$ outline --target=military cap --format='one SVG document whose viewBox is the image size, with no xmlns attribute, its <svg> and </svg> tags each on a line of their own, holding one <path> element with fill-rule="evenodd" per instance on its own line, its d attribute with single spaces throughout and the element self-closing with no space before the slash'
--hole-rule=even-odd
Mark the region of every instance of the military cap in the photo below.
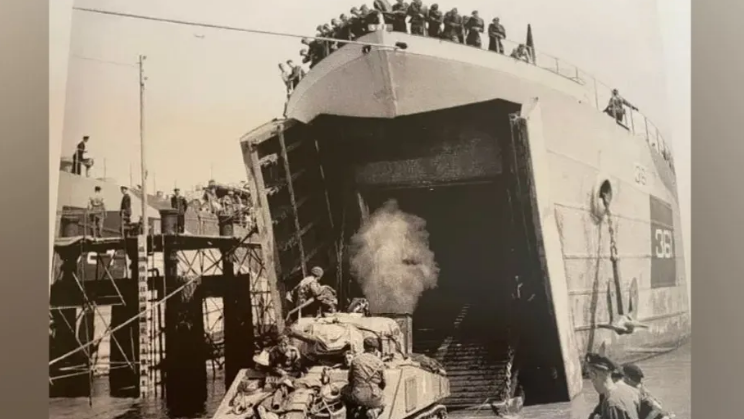
<svg viewBox="0 0 744 419">
<path fill-rule="evenodd" d="M 595 369 L 609 372 L 613 372 L 618 370 L 618 368 L 614 361 L 609 358 L 605 356 L 594 353 L 588 353 L 586 356 L 586 363 L 591 367 Z"/>
<path fill-rule="evenodd" d="M 311 272 L 314 276 L 319 277 L 323 276 L 324 272 L 323 269 L 317 266 L 311 269 Z"/>
</svg>

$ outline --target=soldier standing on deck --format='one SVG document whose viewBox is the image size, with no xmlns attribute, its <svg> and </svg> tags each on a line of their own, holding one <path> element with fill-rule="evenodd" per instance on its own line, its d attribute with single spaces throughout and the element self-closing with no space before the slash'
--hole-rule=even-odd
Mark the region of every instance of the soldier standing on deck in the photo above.
<svg viewBox="0 0 744 419">
<path fill-rule="evenodd" d="M 373 0 L 373 8 L 379 13 L 373 13 L 378 16 L 382 16 L 382 22 L 378 21 L 372 23 L 383 23 L 383 21 L 385 25 L 394 25 L 394 15 L 386 8 L 390 5 L 384 0 Z"/>
<path fill-rule="evenodd" d="M 360 9 L 360 17 L 362 18 L 365 34 L 369 29 L 369 25 L 377 24 L 381 24 L 384 20 L 381 19 L 380 14 L 376 12 L 369 9 L 367 5 L 362 5 Z"/>
<path fill-rule="evenodd" d="M 506 36 L 505 30 L 498 17 L 494 18 L 488 29 L 489 41 L 489 50 L 504 54 L 504 49 L 502 41 Z"/>
<path fill-rule="evenodd" d="M 89 199 L 88 209 L 92 226 L 93 237 L 101 238 L 103 234 L 103 224 L 106 213 L 105 205 L 100 186 L 95 186 L 94 191 L 94 195 Z"/>
<path fill-rule="evenodd" d="M 340 23 L 340 34 L 339 38 L 345 40 L 353 40 L 354 38 L 351 29 L 351 21 L 349 17 L 345 14 L 341 14 L 339 17 Z"/>
<path fill-rule="evenodd" d="M 350 21 L 350 31 L 354 40 L 362 36 L 366 33 L 366 28 L 364 20 L 364 17 L 359 10 L 355 7 L 350 9 L 350 14 L 353 16 L 349 19 Z"/>
<path fill-rule="evenodd" d="M 120 213 L 121 226 L 120 228 L 122 236 L 126 238 L 129 232 L 128 230 L 131 222 L 132 210 L 131 201 L 131 197 L 127 186 L 121 186 L 122 199 L 120 205 Z"/>
<path fill-rule="evenodd" d="M 429 37 L 435 38 L 439 38 L 441 35 L 441 26 L 443 21 L 443 17 L 442 13 L 439 9 L 438 4 L 433 4 L 430 8 L 427 14 L 428 29 L 428 33 Z"/>
<path fill-rule="evenodd" d="M 84 136 L 81 142 L 78 143 L 76 150 L 73 156 L 73 174 L 82 175 L 82 167 L 86 159 L 86 147 L 89 140 L 89 136 Z"/>
<path fill-rule="evenodd" d="M 293 92 L 301 80 L 305 75 L 305 73 L 301 66 L 294 64 L 292 60 L 288 60 L 287 65 L 290 70 L 290 75 L 289 79 L 291 84 L 292 90 Z"/>
<path fill-rule="evenodd" d="M 408 33 L 406 21 L 409 5 L 403 0 L 397 0 L 396 4 L 392 6 L 393 16 L 393 31 L 405 33 Z"/>
<path fill-rule="evenodd" d="M 451 11 L 444 16 L 444 30 L 442 38 L 454 42 L 459 42 L 459 38 L 458 34 L 461 32 L 462 22 L 462 18 L 459 14 L 457 8 L 453 8 Z"/>
<path fill-rule="evenodd" d="M 411 34 L 416 35 L 425 36 L 426 15 L 426 11 L 424 6 L 421 0 L 413 0 L 410 6 L 409 6 L 407 14 L 410 16 L 410 24 Z"/>
<path fill-rule="evenodd" d="M 466 41 L 467 45 L 474 46 L 480 48 L 482 44 L 481 41 L 481 34 L 484 30 L 484 24 L 483 20 L 479 16 L 478 11 L 473 11 L 472 15 L 465 26 L 467 31 L 467 36 Z"/>
<path fill-rule="evenodd" d="M 613 116 L 619 124 L 622 124 L 626 111 L 624 107 L 625 106 L 637 111 L 639 109 L 633 105 L 619 95 L 618 89 L 612 89 L 612 95 L 606 108 L 604 112 L 611 116 Z"/>
<path fill-rule="evenodd" d="M 174 194 L 171 198 L 171 207 L 177 211 L 177 233 L 185 233 L 185 215 L 188 207 L 188 203 L 185 197 L 181 196 L 179 187 L 174 189 Z"/>
</svg>

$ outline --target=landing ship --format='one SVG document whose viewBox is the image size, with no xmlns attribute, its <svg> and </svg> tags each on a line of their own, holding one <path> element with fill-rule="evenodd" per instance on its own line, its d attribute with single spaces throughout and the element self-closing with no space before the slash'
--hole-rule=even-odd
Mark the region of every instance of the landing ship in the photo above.
<svg viewBox="0 0 744 419">
<path fill-rule="evenodd" d="M 451 393 L 445 404 L 451 410 L 501 402 L 522 388 L 526 405 L 570 400 L 582 391 L 582 356 L 589 351 L 602 351 L 622 362 L 677 347 L 690 336 L 689 307 L 673 157 L 651 121 L 631 109 L 621 123 L 603 112 L 612 91 L 578 68 L 538 52 L 528 61 L 447 41 L 377 29 L 331 53 L 310 70 L 287 100 L 285 119 L 273 121 L 242 136 L 241 143 L 260 226 L 259 234 L 270 281 L 280 289 L 291 289 L 311 266 L 322 266 L 343 301 L 361 295 L 349 272 L 346 245 L 368 216 L 392 198 L 402 210 L 425 219 L 431 247 L 441 271 L 437 288 L 424 293 L 413 313 L 412 350 L 435 358 L 447 369 Z M 274 292 L 274 305 L 281 308 L 281 291 Z M 511 394 L 500 394 L 508 381 Z"/>
</svg>

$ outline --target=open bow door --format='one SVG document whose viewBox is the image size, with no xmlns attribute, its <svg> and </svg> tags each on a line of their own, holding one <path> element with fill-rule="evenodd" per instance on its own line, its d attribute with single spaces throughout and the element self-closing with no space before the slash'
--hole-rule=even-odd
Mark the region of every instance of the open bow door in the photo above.
<svg viewBox="0 0 744 419">
<path fill-rule="evenodd" d="M 511 137 L 504 154 L 505 163 L 512 178 L 509 183 L 515 229 L 522 230 L 520 236 L 526 238 L 526 260 L 530 261 L 526 270 L 527 279 L 544 286 L 549 315 L 554 324 L 545 326 L 554 328 L 550 333 L 544 333 L 541 338 L 552 340 L 545 343 L 561 353 L 554 362 L 559 371 L 558 377 L 564 377 L 568 397 L 572 399 L 582 390 L 582 383 L 580 356 L 577 351 L 571 319 L 568 291 L 560 234 L 556 221 L 551 191 L 549 163 L 544 139 L 540 104 L 537 98 L 522 106 L 521 113 L 510 115 Z"/>
<path fill-rule="evenodd" d="M 284 296 L 316 265 L 325 271 L 323 282 L 332 277 L 336 268 L 335 245 L 330 207 L 318 142 L 313 138 L 311 127 L 292 120 L 276 120 L 245 135 L 241 140 L 243 154 L 248 173 L 254 212 L 262 247 L 265 269 L 273 302 L 278 308 L 277 315 L 278 326 L 283 327 L 281 320 L 287 313 Z"/>
</svg>

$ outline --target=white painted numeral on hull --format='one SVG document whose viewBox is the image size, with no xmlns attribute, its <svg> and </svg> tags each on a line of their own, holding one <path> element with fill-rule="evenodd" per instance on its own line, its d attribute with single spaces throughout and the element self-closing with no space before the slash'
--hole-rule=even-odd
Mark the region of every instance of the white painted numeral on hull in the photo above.
<svg viewBox="0 0 744 419">
<path fill-rule="evenodd" d="M 673 235 L 671 230 L 660 228 L 656 228 L 654 233 L 655 239 L 655 247 L 654 251 L 657 258 L 670 259 L 674 258 Z"/>
</svg>

